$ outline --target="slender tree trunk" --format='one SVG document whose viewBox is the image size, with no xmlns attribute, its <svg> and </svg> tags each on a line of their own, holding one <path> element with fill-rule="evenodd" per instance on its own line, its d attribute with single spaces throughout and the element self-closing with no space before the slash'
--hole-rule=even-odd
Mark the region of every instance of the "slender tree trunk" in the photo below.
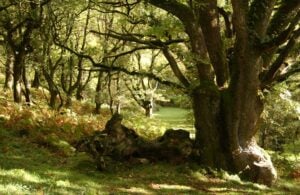
<svg viewBox="0 0 300 195">
<path fill-rule="evenodd" d="M 5 78 L 4 89 L 8 89 L 11 90 L 13 86 L 13 71 L 14 57 L 13 52 L 12 54 L 10 50 L 8 50 L 7 53 L 7 57 L 5 65 Z"/>
<path fill-rule="evenodd" d="M 56 109 L 56 102 L 57 96 L 58 94 L 56 90 L 50 90 L 50 99 L 49 106 L 54 109 L 55 107 Z"/>
<path fill-rule="evenodd" d="M 76 98 L 78 101 L 82 101 L 84 98 L 82 94 L 84 89 L 85 88 L 81 85 L 83 84 L 79 84 L 79 85 L 76 92 Z"/>
<path fill-rule="evenodd" d="M 103 74 L 104 73 L 100 71 L 98 74 L 98 78 L 95 92 L 96 93 L 95 96 L 95 104 L 96 104 L 95 108 L 95 112 L 96 114 L 100 114 L 101 106 L 102 105 L 101 94 L 102 87 L 101 82 Z"/>
<path fill-rule="evenodd" d="M 83 84 L 83 72 L 82 68 L 83 60 L 82 58 L 77 59 L 79 60 L 78 65 L 78 69 L 77 80 L 75 82 L 74 86 L 76 89 L 76 99 L 80 101 L 83 100 L 83 96 L 82 93 L 84 89 Z"/>
<path fill-rule="evenodd" d="M 112 92 L 112 77 L 110 72 L 109 71 L 108 78 L 108 85 L 109 99 L 110 97 L 109 103 L 110 111 L 113 116 L 114 111 L 113 106 L 114 102 L 114 98 Z"/>
<path fill-rule="evenodd" d="M 40 86 L 40 72 L 37 70 L 35 70 L 34 78 L 32 82 L 32 87 L 38 89 Z"/>
<path fill-rule="evenodd" d="M 116 112 L 117 114 L 121 114 L 121 103 L 119 101 L 116 105 Z"/>
<path fill-rule="evenodd" d="M 71 108 L 72 106 L 72 94 L 67 94 L 66 105 L 65 103 L 66 108 Z"/>
<path fill-rule="evenodd" d="M 22 88 L 21 90 L 22 81 L 23 63 L 23 59 L 24 57 L 21 52 L 20 54 L 16 55 L 15 54 L 15 59 L 13 69 L 13 75 L 14 77 L 13 82 L 13 90 L 14 102 L 19 103 L 23 102 L 22 101 Z"/>
<path fill-rule="evenodd" d="M 50 94 L 50 99 L 49 106 L 54 109 L 55 107 L 56 109 L 56 102 L 57 96 L 59 93 L 57 89 L 53 80 L 53 76 L 54 74 L 53 72 L 49 74 L 45 69 L 46 68 L 43 68 L 43 72 L 46 82 L 47 80 L 48 87 Z"/>
<path fill-rule="evenodd" d="M 145 116 L 151 118 L 153 113 L 153 100 L 147 100 L 143 102 L 143 107 L 145 111 Z"/>
<path fill-rule="evenodd" d="M 24 65 L 22 74 L 23 80 L 23 81 L 25 88 L 24 94 L 27 106 L 28 104 L 29 106 L 31 102 L 30 93 L 30 84 L 27 78 L 26 72 L 26 68 Z"/>
</svg>

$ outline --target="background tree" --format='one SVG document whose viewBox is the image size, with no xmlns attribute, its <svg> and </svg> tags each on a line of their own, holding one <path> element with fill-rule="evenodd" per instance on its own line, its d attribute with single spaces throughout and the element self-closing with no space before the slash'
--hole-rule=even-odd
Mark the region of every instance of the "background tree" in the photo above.
<svg viewBox="0 0 300 195">
<path fill-rule="evenodd" d="M 126 85 L 136 103 L 140 106 L 145 110 L 145 115 L 148 117 L 152 117 L 154 104 L 154 99 L 158 97 L 158 94 L 156 97 L 156 91 L 158 87 L 158 82 L 152 80 L 148 78 L 142 77 L 134 78 L 128 79 L 131 82 L 126 82 Z M 155 59 L 159 56 L 160 52 L 157 52 L 153 51 L 152 50 L 150 59 L 148 58 L 150 62 L 147 66 L 144 61 L 145 61 L 143 54 L 136 52 L 136 58 L 138 67 L 138 71 L 141 72 L 146 70 L 148 72 L 153 72 L 153 71 L 155 67 Z"/>
<path fill-rule="evenodd" d="M 13 60 L 13 85 L 14 101 L 20 103 L 21 101 L 21 85 L 23 81 L 25 87 L 24 92 L 26 98 L 26 102 L 30 104 L 30 94 L 29 85 L 26 74 L 26 70 L 25 61 L 27 54 L 33 51 L 31 44 L 31 37 L 34 29 L 39 28 L 42 22 L 42 18 L 43 6 L 49 2 L 47 1 L 37 2 L 33 0 L 28 2 L 22 1 L 18 3 L 14 2 L 2 13 L 6 14 L 2 17 L 2 25 L 5 30 L 5 40 L 6 40 L 10 50 L 12 51 L 14 59 Z M 6 3 L 9 5 L 9 2 L 4 2 Z"/>
</svg>

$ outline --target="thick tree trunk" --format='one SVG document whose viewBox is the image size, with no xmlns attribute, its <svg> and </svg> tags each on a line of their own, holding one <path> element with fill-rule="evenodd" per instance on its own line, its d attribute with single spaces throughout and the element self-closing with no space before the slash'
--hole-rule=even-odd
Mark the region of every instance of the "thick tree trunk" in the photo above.
<svg viewBox="0 0 300 195">
<path fill-rule="evenodd" d="M 231 121 L 232 112 L 235 112 L 230 104 L 232 100 L 228 99 L 228 92 L 218 92 L 218 90 L 206 89 L 194 90 L 193 99 L 193 107 L 195 119 L 196 135 L 196 146 L 199 152 L 200 163 L 206 166 L 217 168 L 221 168 L 232 172 L 239 173 L 242 178 L 252 181 L 268 185 L 272 185 L 272 184 L 276 178 L 276 172 L 268 154 L 261 148 L 257 145 L 254 136 L 256 126 L 249 125 L 247 126 L 248 123 L 254 123 L 253 120 L 259 120 L 259 113 L 250 113 L 244 118 L 248 118 L 248 122 L 235 118 L 234 120 L 240 121 L 239 125 L 248 128 L 254 128 L 252 129 L 244 129 L 235 133 L 235 127 L 230 125 L 229 119 Z M 254 111 L 261 112 L 260 109 Z M 244 132 L 253 132 L 251 133 L 242 133 Z"/>
<path fill-rule="evenodd" d="M 198 150 L 200 159 L 200 163 L 206 166 L 225 169 L 229 170 L 233 168 L 227 165 L 230 165 L 231 158 L 229 156 L 228 139 L 224 130 L 224 125 L 223 120 L 220 115 L 220 106 L 221 100 L 220 95 L 217 89 L 213 89 L 208 86 L 204 88 L 204 85 L 203 88 L 195 89 L 192 95 L 194 116 L 195 118 L 195 124 L 196 132 L 195 145 Z"/>
</svg>

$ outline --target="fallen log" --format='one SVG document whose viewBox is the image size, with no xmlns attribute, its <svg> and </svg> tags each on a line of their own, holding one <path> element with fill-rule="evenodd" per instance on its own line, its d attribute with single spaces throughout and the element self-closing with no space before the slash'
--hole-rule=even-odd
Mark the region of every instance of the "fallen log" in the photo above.
<svg viewBox="0 0 300 195">
<path fill-rule="evenodd" d="M 189 132 L 181 129 L 177 130 L 169 129 L 160 137 L 154 140 L 148 140 L 138 135 L 134 130 L 122 125 L 122 116 L 118 114 L 114 114 L 110 120 L 107 123 L 103 131 L 97 131 L 92 135 L 84 138 L 77 143 L 76 148 L 79 151 L 86 152 L 92 156 L 99 170 L 104 170 L 106 167 L 106 158 L 108 158 L 119 161 L 128 161 L 133 158 L 146 159 L 146 161 L 165 161 L 173 163 L 181 163 L 187 160 L 193 152 L 193 140 L 190 139 Z"/>
</svg>

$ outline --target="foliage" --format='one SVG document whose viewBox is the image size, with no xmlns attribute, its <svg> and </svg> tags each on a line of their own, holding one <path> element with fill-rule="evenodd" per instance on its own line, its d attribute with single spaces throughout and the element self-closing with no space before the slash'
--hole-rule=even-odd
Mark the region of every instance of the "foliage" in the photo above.
<svg viewBox="0 0 300 195">
<path fill-rule="evenodd" d="M 263 122 L 261 126 L 260 137 L 261 143 L 263 147 L 278 151 L 284 151 L 291 152 L 297 154 L 300 152 L 299 147 L 300 149 L 299 141 L 300 143 L 300 102 L 295 99 L 297 96 L 297 92 L 291 84 L 283 83 L 278 85 L 273 89 L 272 94 L 268 94 L 265 99 L 266 103 L 266 108 L 263 114 Z"/>
<path fill-rule="evenodd" d="M 11 103 L 1 98 L 0 103 L 1 108 L 0 115 L 2 118 L 2 126 L 14 132 L 21 137 L 25 137 L 32 142 L 44 147 L 48 147 L 56 151 L 61 152 L 61 154 L 66 155 L 72 154 L 72 146 L 68 143 L 74 143 L 83 136 L 87 135 L 96 130 L 100 130 L 104 129 L 105 122 L 107 118 L 106 116 L 90 115 L 85 115 L 82 113 L 90 113 L 91 109 L 84 104 L 75 104 L 73 111 L 66 109 L 59 112 L 50 109 L 45 105 L 40 104 L 29 107 Z"/>
</svg>

